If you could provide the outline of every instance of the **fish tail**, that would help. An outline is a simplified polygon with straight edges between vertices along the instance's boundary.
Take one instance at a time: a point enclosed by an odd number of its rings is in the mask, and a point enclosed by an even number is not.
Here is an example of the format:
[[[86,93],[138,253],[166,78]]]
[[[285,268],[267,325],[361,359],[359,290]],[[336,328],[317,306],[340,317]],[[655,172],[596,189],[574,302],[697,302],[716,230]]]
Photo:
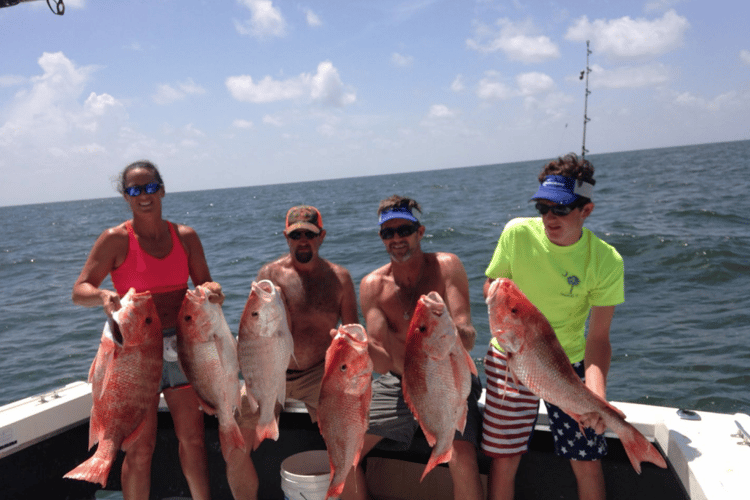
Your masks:
[[[332,478],[328,489],[326,495],[325,499],[339,499],[343,491],[346,482],[339,479],[336,480]]]
[[[427,474],[434,468],[441,463],[449,462],[452,457],[452,447],[449,447],[445,452],[441,454],[436,456],[434,451],[430,457],[422,475],[420,479],[420,483],[424,479]]]
[[[220,443],[223,456],[226,462],[228,462],[230,453],[233,449],[240,449],[243,453],[247,451],[246,443],[239,427],[236,422],[232,422],[232,424],[224,426],[220,426],[219,435]]]
[[[625,431],[620,436],[623,446],[634,469],[639,475],[641,472],[641,462],[650,462],[662,468],[668,467],[665,460],[652,443],[651,443],[636,429],[631,425],[626,422]]]
[[[254,446],[254,449],[257,449],[261,442],[267,438],[269,438],[275,441],[278,440],[279,435],[279,431],[277,422],[275,418],[269,422],[265,424],[259,425],[256,428],[256,438]]]
[[[63,476],[65,478],[80,480],[99,484],[104,488],[106,487],[109,474],[113,463],[112,459],[102,457],[94,455]]]

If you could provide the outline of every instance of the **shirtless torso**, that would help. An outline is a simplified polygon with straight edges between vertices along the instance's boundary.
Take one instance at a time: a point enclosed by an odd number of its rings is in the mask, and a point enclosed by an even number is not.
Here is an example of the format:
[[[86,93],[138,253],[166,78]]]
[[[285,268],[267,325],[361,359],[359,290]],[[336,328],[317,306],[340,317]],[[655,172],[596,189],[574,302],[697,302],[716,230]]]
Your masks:
[[[397,374],[402,374],[404,361],[406,336],[413,311],[420,296],[436,290],[446,303],[465,346],[469,351],[474,345],[475,331],[471,323],[468,295],[468,282],[463,266],[458,258],[453,254],[441,252],[433,253],[419,253],[410,260],[408,267],[391,262],[367,275],[360,284],[360,300],[367,327],[375,352],[371,349],[376,371],[380,373],[391,371]]]
[[[257,275],[257,280],[269,279],[281,290],[287,307],[291,330],[294,341],[294,357],[290,362],[289,370],[305,370],[324,360],[326,351],[331,342],[330,330],[337,327],[338,323],[346,324],[359,322],[352,278],[346,269],[321,258],[317,258],[311,262],[312,266],[299,269],[293,264],[291,255],[287,254],[274,261],[263,266]]]

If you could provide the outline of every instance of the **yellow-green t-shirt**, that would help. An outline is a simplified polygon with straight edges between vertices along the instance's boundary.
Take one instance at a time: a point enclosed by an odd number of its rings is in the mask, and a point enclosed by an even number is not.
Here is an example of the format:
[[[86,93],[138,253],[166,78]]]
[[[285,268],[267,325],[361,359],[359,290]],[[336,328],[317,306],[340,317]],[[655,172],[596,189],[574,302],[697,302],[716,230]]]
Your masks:
[[[624,302],[624,267],[622,258],[615,249],[585,228],[579,241],[569,246],[557,246],[547,238],[541,218],[514,218],[504,227],[491,261],[485,273],[490,278],[497,279],[503,277],[512,279],[530,300],[546,316],[572,364],[585,359],[585,325],[591,306],[613,306]]]

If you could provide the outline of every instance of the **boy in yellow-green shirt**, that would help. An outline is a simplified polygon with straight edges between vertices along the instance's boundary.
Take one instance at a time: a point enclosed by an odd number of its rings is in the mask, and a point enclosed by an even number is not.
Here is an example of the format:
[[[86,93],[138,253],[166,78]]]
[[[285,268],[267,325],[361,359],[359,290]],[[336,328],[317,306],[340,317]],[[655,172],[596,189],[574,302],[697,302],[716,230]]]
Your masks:
[[[530,300],[548,319],[576,371],[590,389],[602,397],[606,397],[606,380],[611,358],[609,331],[615,306],[624,302],[624,271],[622,258],[614,248],[582,226],[593,210],[594,167],[589,162],[570,154],[546,165],[539,176],[540,187],[533,197],[541,217],[513,219],[504,228],[486,273],[485,297],[491,281],[503,277],[512,279]],[[490,500],[513,499],[515,487],[515,476],[522,454],[528,450],[528,442],[537,416],[539,399],[526,388],[507,375],[505,354],[493,338],[486,358],[487,390],[482,443],[482,452],[493,458],[488,488]],[[585,416],[586,434],[581,433],[577,422],[558,408],[547,404],[557,455],[571,459],[581,498],[603,499],[605,492],[600,458],[606,454],[606,441],[601,434],[605,429],[603,422],[593,414]],[[587,317],[589,321],[588,335],[584,332]]]

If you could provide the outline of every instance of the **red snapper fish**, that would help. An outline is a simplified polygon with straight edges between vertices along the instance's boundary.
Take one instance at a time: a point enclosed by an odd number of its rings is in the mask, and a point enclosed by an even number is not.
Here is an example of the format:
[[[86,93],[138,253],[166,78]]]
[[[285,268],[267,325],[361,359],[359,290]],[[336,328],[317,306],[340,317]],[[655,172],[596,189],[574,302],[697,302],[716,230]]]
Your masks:
[[[144,428],[148,412],[155,411],[162,373],[162,358],[163,344],[160,320],[150,292],[136,293],[132,287],[121,300],[121,307],[105,325],[98,350],[89,373],[89,381],[92,385],[92,405],[89,427],[89,449],[97,442],[98,447],[94,455],[69,472],[63,477],[97,483],[106,488],[108,476],[119,449],[127,450],[140,436]]]
[[[635,428],[624,420],[624,414],[586,387],[573,369],[569,360],[547,319],[528,299],[512,280],[502,278],[494,281],[489,288],[487,300],[491,333],[499,342],[506,352],[508,366],[514,377],[542,399],[555,405],[580,422],[581,416],[591,412],[598,413],[607,426],[618,435],[633,467],[637,473],[641,472],[640,462],[651,462],[662,468],[667,468],[664,459],[652,444]]]
[[[326,498],[337,498],[341,495],[348,473],[358,463],[369,423],[369,412],[372,389],[372,378],[373,364],[368,353],[368,340],[366,330],[359,324],[341,325],[326,353],[325,369],[321,384],[318,411],[318,424],[327,447],[331,470],[331,478]]]
[[[239,358],[240,366],[245,382],[247,397],[253,413],[259,412],[254,449],[266,438],[277,440],[279,435],[278,420],[275,411],[276,403],[284,404],[286,393],[286,373],[293,351],[293,339],[288,325],[285,305],[277,287],[269,279],[258,282],[254,281],[239,324]]]
[[[464,432],[468,412],[467,401],[471,387],[471,374],[477,375],[476,366],[461,342],[455,325],[441,296],[434,291],[420,297],[407,333],[402,387],[405,401],[417,419],[428,443],[433,449],[420,481],[438,464],[448,462],[451,458],[455,431]]]
[[[206,286],[200,285],[186,292],[178,317],[177,345],[180,363],[184,372],[197,394],[204,412],[210,415],[216,415],[219,421],[219,434],[223,457],[228,460],[231,449],[238,448],[244,452],[246,448],[245,443],[235,417],[240,407],[240,387],[237,342],[230,330],[220,304],[208,301],[212,293]]]

